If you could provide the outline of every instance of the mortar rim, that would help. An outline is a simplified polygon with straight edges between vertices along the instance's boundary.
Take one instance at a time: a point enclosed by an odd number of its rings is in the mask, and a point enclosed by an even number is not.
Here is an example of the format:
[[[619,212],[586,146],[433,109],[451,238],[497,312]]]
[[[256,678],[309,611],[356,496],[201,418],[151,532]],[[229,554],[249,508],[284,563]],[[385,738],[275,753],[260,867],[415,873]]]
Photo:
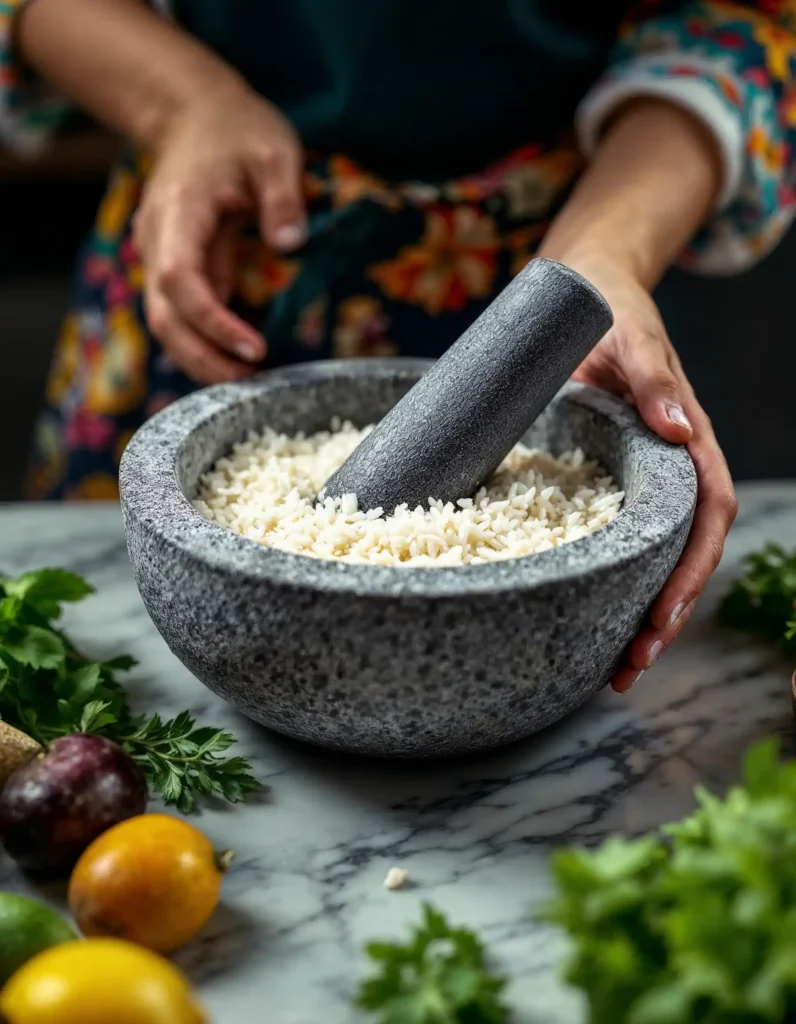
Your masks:
[[[177,473],[178,460],[187,438],[214,417],[259,392],[338,377],[353,379],[362,376],[412,377],[430,367],[432,360],[407,358],[314,361],[268,371],[249,381],[218,385],[196,391],[158,412],[138,430],[126,448],[120,467],[120,487],[126,528],[139,523],[168,547],[223,574],[295,589],[368,598],[420,598],[429,600],[531,590],[571,581],[615,568],[651,554],[692,519],[696,501],[696,472],[686,448],[670,445],[653,434],[624,401],[589,386],[570,382],[554,400],[579,404],[610,420],[642,449],[634,456],[644,462],[638,491],[615,520],[586,537],[546,552],[486,565],[453,567],[374,566],[322,560],[267,547],[203,518],[180,489]],[[672,501],[669,481],[683,478],[684,492],[680,501]]]

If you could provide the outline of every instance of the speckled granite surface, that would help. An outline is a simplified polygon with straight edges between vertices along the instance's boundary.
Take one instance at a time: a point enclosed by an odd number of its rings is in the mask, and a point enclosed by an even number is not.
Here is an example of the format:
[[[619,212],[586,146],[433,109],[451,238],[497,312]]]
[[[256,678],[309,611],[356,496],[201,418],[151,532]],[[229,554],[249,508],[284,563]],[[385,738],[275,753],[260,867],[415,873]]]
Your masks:
[[[218,845],[234,847],[237,857],[225,884],[221,909],[202,937],[178,958],[198,984],[214,1024],[243,1024],[263,1020],[287,1024],[365,1024],[348,999],[363,971],[362,944],[371,938],[393,938],[418,918],[421,900],[433,900],[456,922],[480,928],[499,968],[513,977],[508,994],[518,1024],[584,1024],[577,999],[556,980],[563,946],[555,934],[533,922],[533,913],[549,895],[547,856],[554,845],[595,841],[614,831],[635,834],[687,812],[696,781],[720,790],[738,774],[740,753],[748,743],[775,732],[793,735],[788,689],[791,666],[770,649],[719,629],[713,620],[714,605],[736,571],[741,555],[771,538],[796,547],[796,484],[741,488],[739,516],[722,565],[678,643],[626,698],[605,691],[561,725],[505,751],[447,763],[384,763],[323,753],[265,732],[210,694],[171,654],[147,615],[133,581],[118,508],[7,508],[0,511],[0,569],[11,574],[44,565],[59,565],[89,576],[99,594],[69,612],[64,625],[82,646],[97,657],[129,652],[141,661],[128,683],[139,708],[171,715],[189,707],[207,721],[232,728],[271,793],[260,803],[205,813],[197,822]],[[381,886],[392,865],[407,867],[414,885],[394,894]],[[29,889],[9,861],[0,858],[0,889]],[[57,902],[61,893],[49,889],[44,893]]]
[[[398,361],[311,364],[277,372],[251,384],[222,386],[191,395],[150,419],[128,446],[121,468],[122,499],[134,572],[146,607],[174,653],[205,684],[254,719],[284,733],[328,747],[383,756],[430,757],[487,749],[528,735],[574,710],[605,684],[679,555],[688,531],[696,494],[694,469],[686,452],[653,438],[627,405],[578,385],[553,402],[535,424],[528,441],[556,452],[578,446],[612,470],[627,492],[625,509],[610,525],[577,542],[533,556],[482,566],[436,569],[361,566],[313,559],[263,547],[203,519],[189,503],[199,475],[252,427],[309,432],[326,428],[334,414],[362,426],[381,417],[418,377],[417,363]]]
[[[382,507],[389,512],[404,501],[412,508],[427,503],[429,496],[447,502],[471,496],[496,468],[611,326],[613,318],[604,298],[589,282],[567,267],[548,259],[533,259],[456,342],[364,440],[328,482],[324,492],[334,497],[356,492],[362,508]]]

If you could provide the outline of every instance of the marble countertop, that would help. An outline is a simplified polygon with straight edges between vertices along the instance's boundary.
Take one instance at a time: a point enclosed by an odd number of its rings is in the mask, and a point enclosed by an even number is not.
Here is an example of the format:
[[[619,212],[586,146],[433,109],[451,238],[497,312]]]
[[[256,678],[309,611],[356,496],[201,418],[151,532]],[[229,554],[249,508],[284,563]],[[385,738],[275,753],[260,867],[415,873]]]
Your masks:
[[[217,844],[236,849],[234,869],[225,881],[223,905],[205,934],[178,958],[201,990],[214,1024],[247,1024],[258,1019],[284,1024],[351,1024],[358,1019],[349,998],[365,967],[361,946],[367,939],[400,937],[426,899],[438,904],[454,922],[480,929],[499,967],[513,978],[508,994],[518,1024],[578,1024],[583,1019],[577,998],[557,981],[563,942],[547,928],[532,922],[533,912],[548,894],[547,857],[555,845],[595,841],[610,832],[636,834],[689,810],[696,781],[721,789],[738,773],[741,750],[755,739],[775,732],[790,735],[789,667],[773,650],[720,630],[712,620],[716,602],[737,569],[739,556],[773,538],[796,547],[796,484],[742,486],[741,511],[722,564],[676,647],[624,698],[607,691],[565,723],[521,745],[466,762],[405,765],[344,759],[300,746],[257,728],[211,695],[173,657],[147,617],[132,580],[117,507],[6,507],[0,511],[0,569],[7,574],[48,565],[73,569],[92,580],[100,594],[69,613],[65,625],[89,654],[108,655],[129,651],[141,662],[128,681],[139,707],[169,715],[188,707],[209,722],[231,727],[270,792],[251,805],[204,813],[199,824]],[[391,865],[409,869],[412,886],[388,893],[382,883]],[[0,860],[0,888],[26,887],[8,860]]]

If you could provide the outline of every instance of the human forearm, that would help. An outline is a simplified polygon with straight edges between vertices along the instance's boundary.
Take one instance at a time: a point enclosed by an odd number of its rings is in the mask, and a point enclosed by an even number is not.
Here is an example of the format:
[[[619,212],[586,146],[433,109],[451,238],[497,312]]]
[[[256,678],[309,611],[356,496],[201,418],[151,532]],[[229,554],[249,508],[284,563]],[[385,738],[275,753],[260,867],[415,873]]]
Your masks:
[[[647,288],[652,288],[704,220],[719,190],[721,170],[717,147],[706,129],[687,113],[663,101],[641,99],[624,108],[610,126],[587,171],[551,227],[541,251],[586,273],[597,259],[617,264]]]
[[[687,444],[697,473],[699,495],[691,534],[681,562],[654,604],[648,622],[628,650],[626,660],[613,681],[614,688],[623,693],[650,667],[681,630],[721,555],[724,540],[735,514],[735,501],[729,471],[709,421],[687,379],[650,292],[661,275],[705,219],[719,191],[722,165],[713,138],[691,116],[664,102],[642,100],[622,109],[606,133],[592,163],[549,231],[541,252],[578,270],[598,287],[612,308],[614,325],[576,372],[576,379],[630,399],[647,426],[670,443]]]
[[[238,90],[244,85],[235,71],[194,40],[135,0],[31,0],[20,16],[17,37],[20,54],[58,89],[103,121],[148,149],[157,149],[171,122],[186,106],[211,90],[215,93]]]

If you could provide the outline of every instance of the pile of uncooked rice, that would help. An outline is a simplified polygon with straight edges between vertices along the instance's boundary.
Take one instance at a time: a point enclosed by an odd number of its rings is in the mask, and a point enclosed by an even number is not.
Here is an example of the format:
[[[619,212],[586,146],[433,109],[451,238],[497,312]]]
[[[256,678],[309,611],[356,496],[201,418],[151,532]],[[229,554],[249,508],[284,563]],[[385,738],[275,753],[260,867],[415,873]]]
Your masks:
[[[428,509],[399,506],[392,515],[385,516],[382,509],[360,510],[354,495],[317,501],[320,489],[370,431],[335,421],[328,432],[290,437],[266,429],[262,434],[251,434],[202,478],[194,505],[203,516],[251,540],[283,550],[320,558],[381,565],[444,566],[486,563],[533,554],[576,540],[610,522],[620,511],[623,495],[598,463],[586,461],[580,449],[555,458],[549,453],[516,445],[487,484],[475,496],[452,503],[430,500]]]

